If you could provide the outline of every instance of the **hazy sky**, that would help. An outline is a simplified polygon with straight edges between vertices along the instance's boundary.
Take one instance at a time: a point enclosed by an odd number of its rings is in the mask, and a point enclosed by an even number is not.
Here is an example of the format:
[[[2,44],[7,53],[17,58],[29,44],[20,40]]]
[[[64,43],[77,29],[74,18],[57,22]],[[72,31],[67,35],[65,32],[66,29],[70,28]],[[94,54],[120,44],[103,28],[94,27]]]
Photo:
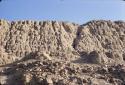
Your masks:
[[[2,0],[4,1],[0,2],[0,18],[10,20],[24,20],[28,19],[33,20],[56,20],[61,21],[59,20],[68,21],[79,23],[83,23],[94,19],[98,19],[115,20],[125,20],[125,1],[119,0]]]

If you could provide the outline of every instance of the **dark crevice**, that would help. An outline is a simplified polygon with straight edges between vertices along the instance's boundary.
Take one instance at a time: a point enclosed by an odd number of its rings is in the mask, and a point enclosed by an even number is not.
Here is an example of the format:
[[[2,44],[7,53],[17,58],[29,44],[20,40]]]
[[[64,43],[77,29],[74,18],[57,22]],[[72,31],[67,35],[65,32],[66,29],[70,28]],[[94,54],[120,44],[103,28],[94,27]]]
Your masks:
[[[76,46],[80,37],[80,34],[82,30],[82,26],[79,26],[76,33],[76,38],[74,38],[72,45],[72,46],[76,51]]]
[[[122,55],[123,57],[124,62],[125,60],[125,53],[123,53]]]

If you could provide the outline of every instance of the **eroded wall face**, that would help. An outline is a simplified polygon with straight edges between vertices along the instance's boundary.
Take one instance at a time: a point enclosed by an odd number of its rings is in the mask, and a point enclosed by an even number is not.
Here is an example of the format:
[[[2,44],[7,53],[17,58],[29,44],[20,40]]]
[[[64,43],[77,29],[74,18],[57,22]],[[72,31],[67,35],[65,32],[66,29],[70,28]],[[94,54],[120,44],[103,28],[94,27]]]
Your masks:
[[[32,53],[35,55],[38,52],[44,52],[46,53],[54,59],[61,59],[66,58],[70,61],[77,58],[82,57],[88,58],[87,61],[92,61],[95,63],[106,63],[118,61],[118,62],[123,61],[125,60],[125,24],[124,22],[98,21],[92,21],[87,23],[83,25],[79,25],[72,23],[65,22],[49,21],[15,21],[9,22],[4,20],[0,20],[0,43],[1,49],[0,54],[1,62],[0,64],[11,63],[11,62],[6,61],[6,58],[11,60],[13,62],[21,59]],[[78,54],[76,56],[75,52],[76,53]],[[97,53],[98,55],[95,54]],[[94,56],[96,57],[91,57]]]

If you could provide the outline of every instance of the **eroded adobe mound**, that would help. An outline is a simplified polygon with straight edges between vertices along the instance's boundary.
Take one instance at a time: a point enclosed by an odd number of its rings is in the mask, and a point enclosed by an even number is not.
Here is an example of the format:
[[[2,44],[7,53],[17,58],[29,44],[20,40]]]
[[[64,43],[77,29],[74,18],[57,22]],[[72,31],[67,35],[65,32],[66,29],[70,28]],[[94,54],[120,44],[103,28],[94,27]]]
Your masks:
[[[124,83],[125,79],[124,75],[125,75],[124,65],[125,59],[125,22],[119,21],[111,22],[113,21],[97,20],[99,21],[94,20],[82,25],[80,25],[73,23],[66,22],[48,21],[15,21],[9,22],[5,20],[0,20],[0,72],[1,70],[0,79],[1,84],[14,85],[40,85],[40,84],[44,85],[48,85],[52,84],[57,85],[69,85],[73,84],[78,85],[86,84],[87,85],[91,83],[99,85],[110,85],[117,84],[119,85]],[[16,82],[12,82],[13,79]]]

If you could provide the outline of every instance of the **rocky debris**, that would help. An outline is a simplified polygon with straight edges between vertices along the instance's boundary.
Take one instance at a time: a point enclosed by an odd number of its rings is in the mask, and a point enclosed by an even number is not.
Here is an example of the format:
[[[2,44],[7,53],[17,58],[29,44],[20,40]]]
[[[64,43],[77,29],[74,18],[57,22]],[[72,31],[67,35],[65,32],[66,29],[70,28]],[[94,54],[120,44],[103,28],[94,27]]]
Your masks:
[[[32,79],[32,75],[29,73],[27,73],[23,75],[23,79],[25,84],[26,84],[30,83]]]
[[[119,65],[121,64],[115,65],[110,65],[104,66],[106,65],[93,66],[85,64],[82,66],[77,65],[73,63],[69,63],[62,61],[64,62],[56,61],[50,61],[44,60],[46,61],[36,61],[33,63],[29,63],[26,65],[23,63],[22,62],[17,64],[13,66],[8,69],[6,69],[3,71],[1,79],[5,79],[0,81],[1,85],[3,83],[6,85],[41,85],[72,85],[70,84],[79,85],[90,85],[88,84],[97,85],[101,85],[99,84],[106,85],[113,85],[117,84],[119,85],[123,85],[125,80],[124,79],[125,70],[123,70],[125,67],[124,65]]]
[[[73,23],[66,22],[48,21],[32,21],[28,20],[24,21],[15,21],[9,22],[5,20],[0,20],[0,77],[0,85],[124,85],[125,83],[125,22],[119,21],[111,22],[113,21],[97,20],[99,21],[94,20],[82,25],[80,25]]]

